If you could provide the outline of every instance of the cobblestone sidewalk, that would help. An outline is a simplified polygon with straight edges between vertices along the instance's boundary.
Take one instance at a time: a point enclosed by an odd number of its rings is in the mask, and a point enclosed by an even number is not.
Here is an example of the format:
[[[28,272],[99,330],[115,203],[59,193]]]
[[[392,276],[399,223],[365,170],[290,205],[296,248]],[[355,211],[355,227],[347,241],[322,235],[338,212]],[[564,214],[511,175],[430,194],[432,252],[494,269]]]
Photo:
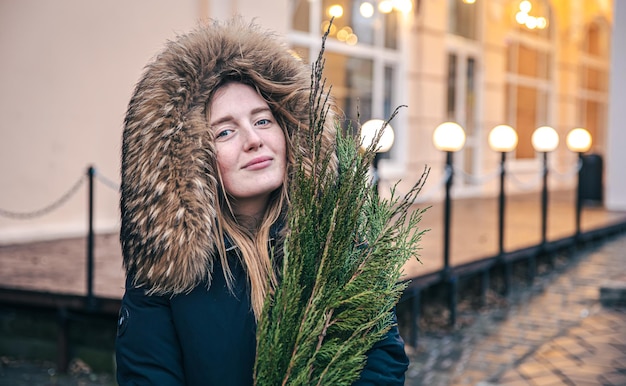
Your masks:
[[[626,308],[601,306],[599,296],[601,287],[609,280],[623,280],[626,276],[626,234],[594,248],[579,253],[565,269],[537,278],[533,286],[513,294],[510,307],[488,311],[478,316],[472,324],[445,336],[421,336],[418,351],[412,354],[406,386],[469,385],[484,386],[495,385],[626,385]]]
[[[59,374],[55,369],[55,364],[47,361],[29,360],[14,360],[4,357],[0,357],[0,386],[106,386],[115,386],[117,385],[112,374],[94,374],[85,364],[78,360],[74,361],[70,366],[68,374]]]

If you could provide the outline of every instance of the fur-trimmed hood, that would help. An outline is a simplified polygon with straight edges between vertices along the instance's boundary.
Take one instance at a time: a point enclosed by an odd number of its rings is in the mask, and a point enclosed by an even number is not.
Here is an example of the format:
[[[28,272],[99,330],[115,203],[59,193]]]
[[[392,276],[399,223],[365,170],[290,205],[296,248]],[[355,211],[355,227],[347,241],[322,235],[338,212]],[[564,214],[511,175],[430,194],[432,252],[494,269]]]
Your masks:
[[[276,115],[280,116],[282,111],[289,111],[296,121],[283,122],[290,136],[300,135],[299,131],[309,127],[309,101],[311,81],[310,68],[291,54],[278,37],[253,25],[237,19],[225,23],[211,22],[169,42],[147,67],[136,87],[128,107],[123,134],[121,173],[121,239],[124,265],[135,286],[144,287],[149,293],[174,294],[189,291],[212,274],[216,242],[211,229],[216,226],[216,211],[218,207],[218,189],[216,156],[208,125],[206,107],[215,89],[227,79],[245,79],[258,89]],[[333,122],[329,119],[326,124],[328,147],[332,146]],[[303,154],[305,159],[311,155]]]

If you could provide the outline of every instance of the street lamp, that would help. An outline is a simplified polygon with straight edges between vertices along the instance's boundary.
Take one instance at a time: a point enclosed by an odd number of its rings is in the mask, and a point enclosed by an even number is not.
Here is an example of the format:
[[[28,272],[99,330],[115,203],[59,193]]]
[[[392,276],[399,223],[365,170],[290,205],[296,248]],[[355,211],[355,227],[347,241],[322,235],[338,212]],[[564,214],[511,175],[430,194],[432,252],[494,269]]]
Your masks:
[[[458,124],[454,122],[444,122],[437,127],[433,134],[433,143],[438,150],[446,152],[446,170],[447,176],[445,192],[444,215],[444,270],[446,274],[449,269],[449,243],[450,229],[451,199],[450,194],[454,175],[452,154],[462,149],[465,143],[466,137],[463,128]]]
[[[373,179],[372,183],[377,193],[378,189],[378,183],[379,179],[378,172],[378,166],[379,154],[387,152],[391,149],[395,139],[394,131],[391,125],[386,121],[379,119],[372,119],[367,121],[361,126],[360,135],[360,149],[364,151],[369,148],[375,143],[376,148],[374,150],[376,153],[372,163],[372,169]]]
[[[380,119],[372,119],[365,122],[361,127],[361,131],[360,136],[361,144],[360,146],[363,150],[369,147],[377,138],[381,129],[383,130],[377,143],[377,146],[375,150],[378,153],[383,153],[389,151],[394,142],[395,136],[394,131],[391,125],[385,121]]]
[[[500,170],[499,212],[499,236],[498,240],[499,250],[499,256],[502,256],[504,252],[504,228],[505,206],[505,167],[506,153],[512,151],[516,148],[518,141],[518,136],[516,132],[511,126],[505,125],[498,125],[491,130],[489,134],[488,140],[490,148],[493,150],[501,153]]]
[[[559,137],[556,131],[551,127],[547,126],[543,126],[536,129],[532,135],[532,147],[538,152],[542,153],[543,163],[542,175],[543,179],[542,190],[542,231],[541,247],[543,248],[545,245],[547,237],[547,215],[548,193],[547,183],[548,177],[548,173],[547,156],[548,152],[554,151],[557,147],[559,142]]]
[[[446,152],[446,172],[447,178],[445,186],[444,221],[444,268],[443,270],[444,278],[448,280],[450,285],[449,295],[450,293],[450,324],[455,326],[456,318],[456,286],[450,275],[449,268],[450,270],[449,257],[451,204],[450,193],[453,181],[453,164],[452,153],[462,149],[465,143],[466,137],[464,130],[460,125],[454,122],[445,122],[437,126],[433,134],[433,143],[438,150]]]
[[[566,141],[567,147],[573,152],[578,153],[578,161],[579,165],[576,195],[575,211],[576,217],[575,239],[577,242],[580,236],[581,224],[581,216],[582,208],[581,191],[582,187],[581,182],[581,178],[582,166],[584,161],[583,154],[591,148],[592,140],[590,133],[585,128],[574,128],[567,134]]]

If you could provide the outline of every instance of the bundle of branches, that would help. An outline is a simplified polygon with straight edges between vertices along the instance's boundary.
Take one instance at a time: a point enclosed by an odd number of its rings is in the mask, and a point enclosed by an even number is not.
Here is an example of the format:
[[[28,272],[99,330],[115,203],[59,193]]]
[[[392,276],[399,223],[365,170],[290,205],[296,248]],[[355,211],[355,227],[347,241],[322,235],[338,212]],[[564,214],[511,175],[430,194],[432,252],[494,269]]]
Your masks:
[[[366,360],[366,352],[385,335],[393,322],[393,309],[406,285],[401,278],[402,268],[409,258],[418,256],[418,243],[424,231],[416,229],[424,210],[410,210],[416,196],[419,192],[428,173],[426,168],[420,179],[406,195],[398,199],[393,188],[389,199],[381,199],[370,183],[369,171],[380,135],[364,151],[360,151],[359,137],[338,130],[335,153],[338,159],[339,172],[327,167],[333,155],[323,152],[322,133],[328,110],[328,101],[322,74],[324,44],[313,67],[311,89],[310,135],[297,145],[314,150],[313,170],[298,159],[291,190],[291,206],[288,214],[289,232],[284,244],[284,257],[279,286],[267,298],[257,332],[257,354],[255,368],[255,385],[349,385],[357,380]]]

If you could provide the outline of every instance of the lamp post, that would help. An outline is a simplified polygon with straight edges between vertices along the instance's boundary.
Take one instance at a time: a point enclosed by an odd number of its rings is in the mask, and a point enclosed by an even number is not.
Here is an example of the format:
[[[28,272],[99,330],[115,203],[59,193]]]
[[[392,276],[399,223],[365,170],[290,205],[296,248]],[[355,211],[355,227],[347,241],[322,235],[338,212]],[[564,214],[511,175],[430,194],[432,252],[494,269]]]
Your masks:
[[[500,257],[504,252],[504,228],[505,206],[505,167],[506,153],[512,151],[516,148],[518,141],[518,137],[516,132],[511,126],[505,125],[498,125],[491,130],[488,139],[489,144],[492,150],[501,153],[500,170],[499,210],[499,224],[498,228],[499,232],[498,243]]]
[[[449,285],[450,324],[455,326],[456,320],[456,280],[450,276],[450,264],[449,260],[450,250],[450,237],[451,199],[450,194],[453,182],[453,153],[462,149],[465,143],[466,136],[462,127],[458,124],[454,122],[445,122],[437,126],[433,134],[433,143],[438,150],[446,152],[446,173],[447,177],[445,186],[444,217],[444,227],[443,248],[444,266],[443,271],[444,279],[448,281]]]
[[[386,121],[379,119],[372,119],[367,121],[361,126],[360,135],[360,149],[364,151],[369,148],[375,143],[376,148],[375,149],[376,154],[372,163],[372,175],[373,173],[372,184],[375,188],[375,192],[378,192],[378,180],[379,182],[378,168],[379,154],[387,152],[390,150],[394,142],[395,136],[392,126]]]
[[[518,136],[516,132],[511,126],[505,125],[498,125],[490,131],[488,139],[489,145],[493,151],[501,152],[500,169],[499,209],[498,226],[498,257],[501,261],[504,256],[504,236],[505,214],[505,179],[506,171],[505,167],[506,153],[512,151],[516,148],[518,141]],[[504,263],[505,275],[505,295],[509,292],[512,273],[510,264]]]
[[[544,247],[547,240],[547,216],[548,194],[548,189],[547,185],[548,175],[547,154],[557,148],[559,141],[558,133],[551,127],[547,126],[543,126],[536,129],[533,133],[531,138],[533,147],[537,152],[542,153],[542,177],[543,181],[542,186],[542,210],[541,247]]]
[[[575,128],[569,132],[566,138],[567,147],[573,152],[577,153],[579,166],[578,172],[575,205],[575,239],[576,243],[580,239],[581,223],[581,216],[582,208],[581,191],[582,187],[581,182],[581,178],[582,166],[584,161],[583,154],[591,148],[592,140],[590,133],[585,128]]]

